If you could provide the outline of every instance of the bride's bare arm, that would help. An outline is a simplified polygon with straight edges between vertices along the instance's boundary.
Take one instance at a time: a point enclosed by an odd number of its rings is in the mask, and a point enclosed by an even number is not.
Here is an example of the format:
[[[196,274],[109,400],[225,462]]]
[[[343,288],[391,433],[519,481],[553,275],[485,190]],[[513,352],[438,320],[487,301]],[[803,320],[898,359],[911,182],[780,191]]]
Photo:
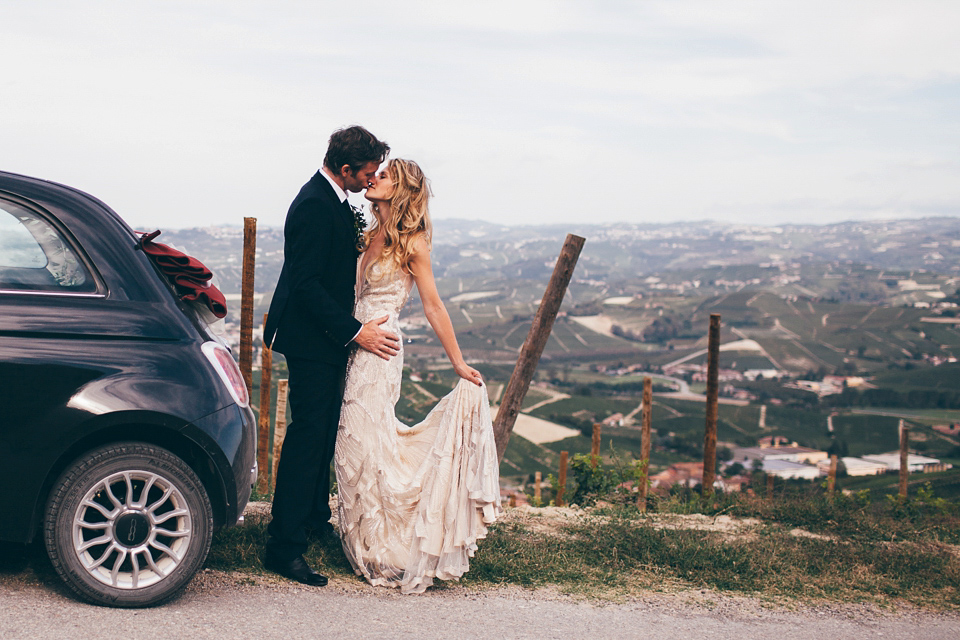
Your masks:
[[[417,242],[410,265],[410,269],[419,292],[426,317],[439,339],[457,374],[461,377],[478,385],[483,381],[480,373],[465,363],[455,335],[451,320],[437,291],[430,258],[430,250],[425,240],[420,238]]]

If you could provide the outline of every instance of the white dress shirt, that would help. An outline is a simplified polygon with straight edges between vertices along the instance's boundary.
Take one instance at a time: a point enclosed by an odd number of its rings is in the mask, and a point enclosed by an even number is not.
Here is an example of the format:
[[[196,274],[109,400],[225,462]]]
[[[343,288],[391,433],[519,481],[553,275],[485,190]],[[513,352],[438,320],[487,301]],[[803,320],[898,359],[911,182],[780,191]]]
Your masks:
[[[347,194],[333,179],[326,168],[327,167],[322,167],[320,172],[327,180],[333,188],[339,199],[342,204],[347,198]]]

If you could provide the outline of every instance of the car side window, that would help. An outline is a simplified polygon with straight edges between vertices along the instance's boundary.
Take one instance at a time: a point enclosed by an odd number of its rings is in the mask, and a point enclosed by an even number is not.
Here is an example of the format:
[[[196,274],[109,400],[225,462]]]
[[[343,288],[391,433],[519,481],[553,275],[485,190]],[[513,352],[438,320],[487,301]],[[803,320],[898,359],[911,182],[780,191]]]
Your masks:
[[[34,212],[12,202],[0,200],[0,290],[89,293],[96,291],[96,282],[69,243],[51,224]]]

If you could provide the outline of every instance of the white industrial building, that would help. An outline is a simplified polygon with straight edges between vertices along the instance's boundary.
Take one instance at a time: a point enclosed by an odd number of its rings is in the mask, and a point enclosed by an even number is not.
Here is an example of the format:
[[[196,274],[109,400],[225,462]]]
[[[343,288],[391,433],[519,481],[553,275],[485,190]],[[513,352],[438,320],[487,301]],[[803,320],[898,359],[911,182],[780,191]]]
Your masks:
[[[820,469],[816,466],[777,459],[764,459],[762,469],[765,473],[785,479],[796,479],[813,480],[818,478],[821,474]]]
[[[851,457],[844,457],[839,459],[843,463],[848,476],[863,476],[883,474],[889,469],[884,463],[869,461],[861,458]],[[825,474],[829,472],[830,462],[829,460],[817,462],[819,470]]]
[[[773,460],[780,460],[797,463],[815,464],[828,458],[828,452],[799,446],[795,442],[790,446],[778,446],[737,447],[732,450],[732,458],[730,463],[737,462],[749,469],[753,461],[758,459],[762,461]]]
[[[939,459],[931,458],[914,454],[908,454],[907,461],[908,472],[925,472],[942,471],[952,468],[952,465],[948,463],[942,463]],[[877,454],[862,457],[866,461],[884,464],[889,471],[900,471],[900,455],[898,451],[893,453]]]

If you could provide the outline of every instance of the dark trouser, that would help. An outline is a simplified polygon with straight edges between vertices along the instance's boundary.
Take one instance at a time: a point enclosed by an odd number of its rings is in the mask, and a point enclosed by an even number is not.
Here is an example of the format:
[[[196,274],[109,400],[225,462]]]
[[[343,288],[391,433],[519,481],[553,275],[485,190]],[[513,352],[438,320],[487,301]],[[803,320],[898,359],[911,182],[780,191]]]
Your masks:
[[[283,443],[277,474],[267,550],[272,557],[281,561],[289,561],[304,553],[308,546],[307,529],[328,527],[331,514],[329,506],[330,468],[333,455],[342,401],[345,365],[339,366],[319,361],[287,357],[289,373],[289,401],[292,414]]]

